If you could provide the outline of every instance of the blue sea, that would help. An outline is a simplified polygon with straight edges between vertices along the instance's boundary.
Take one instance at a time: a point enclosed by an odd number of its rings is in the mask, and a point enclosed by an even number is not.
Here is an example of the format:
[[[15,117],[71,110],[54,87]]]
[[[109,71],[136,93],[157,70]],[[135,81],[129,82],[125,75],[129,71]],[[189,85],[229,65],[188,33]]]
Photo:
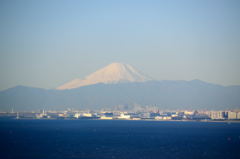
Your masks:
[[[0,158],[3,159],[240,159],[240,123],[214,122],[189,122],[157,121],[132,121],[110,120],[6,120],[0,119]]]

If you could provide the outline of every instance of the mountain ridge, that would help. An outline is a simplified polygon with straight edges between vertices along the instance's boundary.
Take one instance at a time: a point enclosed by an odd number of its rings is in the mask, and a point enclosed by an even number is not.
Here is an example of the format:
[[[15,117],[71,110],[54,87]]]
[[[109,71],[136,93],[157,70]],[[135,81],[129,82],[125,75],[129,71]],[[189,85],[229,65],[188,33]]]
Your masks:
[[[114,109],[115,106],[122,105],[126,106],[130,108],[136,104],[144,106],[149,105],[157,105],[161,109],[175,110],[178,109],[185,109],[200,110],[198,109],[211,110],[236,109],[240,109],[240,87],[230,86],[225,86],[217,85],[205,82],[189,81],[182,81],[184,80],[174,81],[165,80],[163,81],[150,81],[142,82],[120,83],[116,83],[108,84],[100,83],[72,89],[65,90],[47,89],[27,87],[15,87],[0,92],[0,110],[6,110],[10,111],[13,106],[15,110],[29,110],[50,109],[62,110],[68,108],[98,110],[103,108]]]
[[[144,106],[153,105],[157,105],[161,109],[174,110],[193,109],[197,110],[202,109],[208,110],[231,109],[240,108],[240,86],[224,86],[203,81],[197,79],[189,81],[181,80],[155,80],[145,75],[130,65],[119,63],[113,63],[103,68],[98,70],[82,79],[75,79],[55,89],[50,89],[36,88],[24,86],[18,86],[1,91],[0,92],[0,110],[9,111],[14,107],[15,110],[23,111],[28,110],[37,110],[42,109],[61,110],[69,108],[80,109],[97,110],[105,108],[110,109],[115,109],[115,107],[121,105],[123,108],[134,109],[135,105],[140,105]]]

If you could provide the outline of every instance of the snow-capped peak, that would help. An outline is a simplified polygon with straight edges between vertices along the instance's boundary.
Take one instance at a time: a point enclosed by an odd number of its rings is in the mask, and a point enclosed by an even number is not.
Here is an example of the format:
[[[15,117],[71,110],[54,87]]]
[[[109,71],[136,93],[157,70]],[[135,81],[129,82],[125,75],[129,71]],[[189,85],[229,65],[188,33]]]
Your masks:
[[[112,83],[131,82],[143,82],[151,79],[142,74],[133,67],[131,65],[119,63],[115,62],[115,63],[110,64],[103,68],[89,75],[83,79],[75,79],[63,85],[58,87],[57,89],[63,90],[66,89],[71,89],[94,84],[100,83],[104,83],[108,84]]]

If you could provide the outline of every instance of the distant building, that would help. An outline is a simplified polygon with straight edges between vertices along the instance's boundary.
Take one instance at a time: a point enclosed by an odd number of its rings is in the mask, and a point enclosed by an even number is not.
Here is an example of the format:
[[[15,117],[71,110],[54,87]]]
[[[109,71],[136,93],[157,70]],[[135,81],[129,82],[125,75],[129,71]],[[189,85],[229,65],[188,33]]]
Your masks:
[[[240,119],[240,112],[238,112],[237,115],[237,119]]]
[[[161,116],[157,116],[156,115],[155,120],[163,120],[163,117]]]
[[[211,111],[210,114],[210,118],[214,120],[217,119],[224,119],[224,112],[222,111]]]
[[[37,114],[35,115],[37,119],[46,118],[51,118],[51,117],[45,114],[41,113],[39,114]]]
[[[111,112],[106,112],[106,114],[105,112],[103,116],[108,117],[113,117],[115,115]]]
[[[137,117],[133,117],[132,120],[141,120],[141,118]]]
[[[83,113],[82,116],[85,117],[92,117],[92,114],[90,113]]]
[[[114,117],[106,116],[101,116],[100,119],[105,120],[112,120],[113,118]]]
[[[173,118],[170,116],[165,116],[164,115],[163,120],[171,120]]]
[[[187,115],[193,115],[195,113],[192,111],[184,111],[184,114]]]
[[[228,119],[237,119],[238,113],[237,112],[229,111],[228,112]]]
[[[73,115],[75,116],[73,117],[78,119],[80,117],[80,113],[76,113]]]
[[[126,115],[123,113],[121,113],[119,117],[118,115],[118,119],[130,119],[130,115]]]
[[[64,113],[59,113],[58,116],[60,118],[64,118],[68,116]]]
[[[145,112],[141,113],[141,118],[151,118],[151,116],[149,112]]]
[[[157,116],[153,119],[158,120],[171,120],[173,118],[170,116]]]
[[[156,118],[154,117],[161,115],[158,113],[150,113],[150,118]]]

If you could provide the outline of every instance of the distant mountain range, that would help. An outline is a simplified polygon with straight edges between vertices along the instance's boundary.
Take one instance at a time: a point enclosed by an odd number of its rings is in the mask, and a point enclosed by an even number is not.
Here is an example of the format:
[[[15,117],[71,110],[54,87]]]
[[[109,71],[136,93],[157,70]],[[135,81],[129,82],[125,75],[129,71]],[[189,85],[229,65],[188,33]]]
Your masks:
[[[0,111],[9,111],[13,108],[17,111],[47,109],[53,109],[60,110],[68,108],[81,109],[90,109],[90,110],[106,108],[107,109],[114,109],[117,107],[121,106],[121,108],[131,109],[138,105],[146,106],[147,105],[153,105],[165,110],[182,109],[205,109],[210,110],[233,109],[240,109],[240,86],[223,86],[209,83],[198,80],[186,81],[172,81],[168,80],[162,81],[156,81],[144,75],[131,66],[126,64],[117,63],[113,63],[98,71],[82,79],[77,79],[62,85],[55,89],[45,89],[19,86],[2,91],[0,91]]]

